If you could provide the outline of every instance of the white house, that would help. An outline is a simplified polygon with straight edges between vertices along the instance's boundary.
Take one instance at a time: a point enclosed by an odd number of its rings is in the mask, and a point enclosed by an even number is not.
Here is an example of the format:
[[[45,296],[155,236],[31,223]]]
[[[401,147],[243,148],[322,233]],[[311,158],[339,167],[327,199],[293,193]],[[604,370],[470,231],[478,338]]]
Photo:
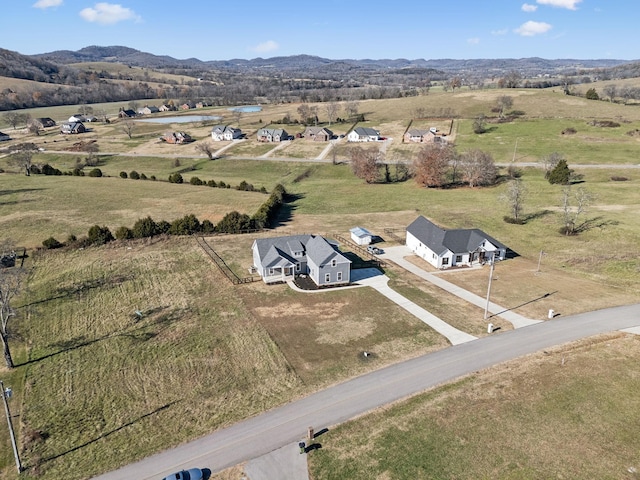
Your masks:
[[[361,245],[369,245],[372,241],[372,235],[369,231],[364,228],[360,227],[355,227],[350,230],[351,238],[356,244]]]
[[[229,141],[243,137],[241,129],[223,125],[217,125],[212,128],[211,134],[212,140],[217,141]]]
[[[359,142],[380,141],[380,132],[372,128],[364,127],[357,127],[347,134],[347,140],[350,142]]]
[[[441,269],[459,266],[470,266],[474,264],[495,260],[504,260],[507,248],[499,242],[479,229],[462,229],[444,230],[422,216],[420,216],[407,227],[406,244],[414,253],[437,268]]]

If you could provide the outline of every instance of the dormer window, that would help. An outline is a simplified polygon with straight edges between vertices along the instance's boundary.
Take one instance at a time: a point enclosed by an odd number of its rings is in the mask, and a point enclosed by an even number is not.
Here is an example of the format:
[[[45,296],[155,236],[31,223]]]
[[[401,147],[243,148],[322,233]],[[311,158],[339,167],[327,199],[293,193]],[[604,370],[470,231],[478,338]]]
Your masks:
[[[337,261],[336,259],[332,259],[331,264],[332,267],[336,267],[337,265]]]

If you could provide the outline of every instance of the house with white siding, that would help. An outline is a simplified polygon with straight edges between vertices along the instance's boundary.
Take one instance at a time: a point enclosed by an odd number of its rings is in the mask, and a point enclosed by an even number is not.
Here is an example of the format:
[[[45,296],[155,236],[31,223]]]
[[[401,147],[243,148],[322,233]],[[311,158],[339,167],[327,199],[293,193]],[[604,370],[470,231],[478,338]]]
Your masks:
[[[502,260],[506,257],[507,247],[481,230],[477,229],[458,229],[446,230],[436,225],[421,215],[407,227],[406,236],[406,245],[417,255],[439,269],[444,269],[452,267],[467,266],[480,263]]]

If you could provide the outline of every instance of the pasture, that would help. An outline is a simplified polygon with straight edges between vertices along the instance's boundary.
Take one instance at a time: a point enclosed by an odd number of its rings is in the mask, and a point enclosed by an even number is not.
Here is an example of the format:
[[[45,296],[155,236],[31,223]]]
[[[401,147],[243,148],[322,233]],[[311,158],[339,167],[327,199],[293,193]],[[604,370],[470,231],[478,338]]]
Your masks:
[[[309,296],[259,282],[233,288],[189,237],[115,243],[81,250],[29,252],[30,284],[20,299],[12,346],[18,368],[2,374],[18,392],[11,408],[19,415],[19,436],[28,478],[55,477],[74,465],[72,478],[83,478],[191,439],[350,376],[447,346],[441,337],[369,288]],[[101,146],[98,165],[107,177],[22,176],[6,157],[0,158],[0,226],[4,236],[33,249],[51,235],[63,241],[71,234],[84,235],[91,225],[130,226],[144,216],[171,221],[188,213],[216,222],[231,210],[252,214],[266,198],[264,194],[165,182],[171,172],[234,185],[244,181],[269,190],[281,182],[292,196],[270,234],[335,233],[347,237],[350,227],[360,225],[383,237],[382,247],[398,243],[384,228],[400,231],[421,213],[446,228],[479,227],[508,246],[519,256],[497,265],[491,300],[533,318],[544,319],[549,307],[564,315],[640,300],[640,261],[637,254],[640,235],[640,170],[635,169],[637,140],[625,133],[640,126],[640,115],[631,107],[568,97],[552,91],[506,91],[526,116],[477,136],[471,132],[471,117],[490,110],[496,91],[466,91],[413,98],[360,102],[369,126],[382,126],[398,140],[419,105],[436,117],[446,108],[454,109],[457,148],[483,148],[501,162],[510,163],[517,140],[517,161],[534,161],[553,150],[563,152],[571,164],[611,164],[611,168],[583,168],[579,185],[595,194],[585,231],[573,238],[559,234],[560,186],[549,185],[539,168],[521,168],[526,189],[525,226],[504,223],[507,207],[499,200],[506,187],[506,169],[497,185],[485,188],[424,189],[411,181],[369,185],[354,177],[348,164],[302,162],[318,148],[298,140],[274,154],[288,161],[240,159],[264,154],[275,145],[258,144],[254,137],[233,147],[223,159],[211,161],[196,153],[193,146],[157,145],[157,137],[167,126],[144,126],[129,140],[116,123],[95,126],[94,133],[63,140],[54,130],[38,137],[16,134],[46,147],[33,160],[69,171],[84,154],[59,148],[84,138],[96,138]],[[616,436],[596,437],[583,447],[573,440],[587,429],[610,431],[630,415],[635,379],[626,377],[638,355],[637,339],[620,335],[564,348],[569,363],[559,368],[559,353],[528,358],[461,381],[330,432],[324,449],[311,455],[313,478],[357,478],[369,469],[381,478],[408,475],[418,477],[430,468],[460,474],[446,459],[451,451],[459,468],[474,466],[477,477],[507,478],[519,468],[556,477],[565,454],[542,468],[558,445],[570,444],[566,457],[583,458],[585,451],[599,451],[597,442],[628,438],[627,426]],[[485,329],[482,312],[390,265],[386,270],[393,288],[455,326],[480,337]],[[213,236],[212,244],[239,275],[246,276],[253,237],[249,236]],[[241,128],[251,130],[295,111],[296,105],[279,105],[241,116]],[[483,296],[486,291],[487,269],[470,272],[448,272],[444,277]],[[563,408],[579,412],[591,391],[597,392],[593,402],[608,400],[619,415],[562,416]],[[0,424],[0,475],[15,479],[5,425]],[[616,471],[637,444],[630,441],[615,457],[590,472]],[[393,141],[388,148],[387,159],[407,158],[420,147]],[[544,451],[533,455],[509,441],[507,434],[546,445]],[[118,178],[119,171],[134,171],[159,178],[156,182]],[[622,126],[608,129],[587,124],[594,118],[617,120]],[[197,133],[197,141],[206,140],[210,126],[179,127]],[[508,453],[490,456],[479,450],[489,438],[493,453],[508,447]],[[402,456],[415,444],[423,454],[413,460]],[[358,355],[363,349],[377,353],[368,363]],[[528,401],[534,383],[538,404]],[[576,128],[575,135],[561,135],[566,127]],[[491,412],[499,412],[505,423],[497,423]],[[345,145],[340,143],[341,161],[347,157]],[[592,379],[584,373],[597,362]],[[563,425],[551,432],[544,425]],[[354,444],[352,453],[342,446]]]

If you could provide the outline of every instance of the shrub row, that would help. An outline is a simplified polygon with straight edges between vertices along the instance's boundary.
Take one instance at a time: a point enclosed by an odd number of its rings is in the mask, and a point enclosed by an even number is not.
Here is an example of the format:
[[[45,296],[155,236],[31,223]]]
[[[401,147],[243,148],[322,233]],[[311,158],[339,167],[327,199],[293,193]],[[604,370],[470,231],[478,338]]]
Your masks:
[[[41,166],[35,165],[31,165],[28,171],[32,174],[39,175],[47,175],[58,176],[62,175],[75,176],[85,176],[85,172],[79,168],[74,168],[73,170],[64,172],[48,164],[45,164]],[[93,177],[102,177],[102,171],[98,168],[94,168],[89,172],[88,176]]]
[[[286,192],[282,185],[277,185],[267,200],[252,217],[233,211],[225,215],[216,226],[209,220],[199,221],[195,215],[189,214],[170,223],[164,220],[156,222],[150,216],[136,220],[132,228],[122,226],[115,231],[115,235],[105,226],[94,225],[90,228],[86,237],[79,239],[71,235],[65,244],[51,236],[41,243],[48,249],[53,249],[65,246],[74,246],[81,247],[106,244],[116,239],[122,240],[138,238],[147,238],[162,234],[175,235],[190,235],[198,233],[208,234],[213,233],[240,233],[263,228],[276,218],[279,208],[283,204]]]
[[[138,172],[134,170],[128,173],[123,171],[122,170],[119,174],[120,178],[126,179],[128,178],[136,180],[151,180],[155,182],[156,178],[153,174],[149,177],[148,177],[143,173],[138,173]]]

